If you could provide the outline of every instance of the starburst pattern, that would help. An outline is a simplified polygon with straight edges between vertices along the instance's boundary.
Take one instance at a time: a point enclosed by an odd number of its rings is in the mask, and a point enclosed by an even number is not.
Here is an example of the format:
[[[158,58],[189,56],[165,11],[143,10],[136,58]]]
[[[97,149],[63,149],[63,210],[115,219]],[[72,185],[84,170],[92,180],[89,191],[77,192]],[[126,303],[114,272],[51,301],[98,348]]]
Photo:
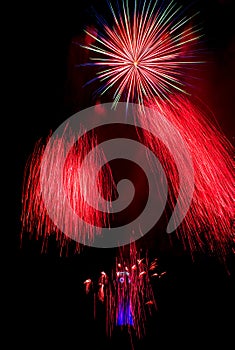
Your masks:
[[[121,100],[142,104],[147,99],[154,99],[157,104],[161,100],[169,99],[170,92],[177,91],[185,92],[183,72],[197,62],[195,46],[200,36],[200,29],[191,25],[192,18],[198,14],[187,17],[183,15],[182,8],[173,1],[169,2],[167,6],[162,6],[159,1],[135,1],[132,9],[128,0],[119,4],[116,11],[110,2],[109,5],[114,22],[113,26],[109,26],[104,20],[100,19],[103,30],[99,36],[94,35],[91,30],[85,32],[96,42],[83,47],[94,53],[96,57],[91,57],[92,62],[85,65],[98,65],[101,69],[93,80],[99,79],[103,84],[96,93],[100,95],[113,91],[113,107]]]

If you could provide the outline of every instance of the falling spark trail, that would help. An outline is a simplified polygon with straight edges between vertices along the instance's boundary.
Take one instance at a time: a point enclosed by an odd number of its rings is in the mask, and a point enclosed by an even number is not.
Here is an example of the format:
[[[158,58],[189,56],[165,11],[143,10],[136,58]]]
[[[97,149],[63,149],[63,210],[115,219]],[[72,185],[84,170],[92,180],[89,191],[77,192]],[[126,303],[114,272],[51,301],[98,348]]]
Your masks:
[[[164,135],[174,152],[180,156],[182,150],[174,137],[167,131],[170,124],[174,126],[181,136],[191,156],[194,169],[194,192],[190,207],[182,223],[177,229],[177,233],[187,249],[193,254],[199,250],[205,251],[224,259],[228,251],[230,251],[234,240],[233,224],[234,216],[234,174],[233,147],[221,132],[217,130],[200,109],[200,108],[182,96],[172,96],[173,105],[163,101],[160,106],[149,102],[152,111],[156,109],[156,116],[151,111],[150,115],[139,111],[137,117],[142,128],[137,135],[140,141],[156,154],[163,168],[168,180],[168,205],[173,212],[176,203],[183,212],[188,198],[188,166],[183,162],[177,168],[173,158],[166,146],[157,138],[153,136],[156,131],[158,135]],[[94,240],[94,232],[102,233],[102,227],[109,225],[110,214],[104,201],[100,211],[95,209],[98,205],[93,208],[87,203],[96,203],[97,199],[94,195],[94,188],[90,176],[94,173],[100,174],[97,184],[100,193],[107,201],[112,202],[112,195],[115,188],[111,170],[108,165],[104,168],[99,168],[100,160],[105,158],[105,154],[95,151],[86,164],[86,169],[79,178],[79,169],[86,155],[96,144],[95,134],[85,136],[80,146],[75,144],[73,137],[67,142],[71,143],[71,150],[64,162],[64,140],[57,138],[51,146],[49,159],[43,173],[48,178],[46,191],[53,199],[53,207],[58,218],[63,219],[68,228],[75,227],[77,241],[82,242],[87,238],[90,243]],[[36,146],[33,154],[26,167],[23,195],[22,218],[22,232],[35,233],[37,239],[42,236],[44,242],[43,249],[46,250],[48,238],[54,233],[60,249],[65,248],[71,239],[61,233],[49,217],[43,201],[40,184],[41,163],[45,148],[43,142],[39,141]],[[83,219],[83,224],[78,227],[66,217],[64,210],[64,202],[68,199],[75,213]],[[58,192],[55,168],[61,167],[64,163],[63,181],[66,196]],[[179,184],[179,173],[183,173],[185,183]],[[164,117],[164,124],[157,116],[160,112]],[[147,133],[145,128],[153,130],[151,134]],[[156,188],[156,197],[158,194],[158,188]],[[180,201],[178,199],[179,193],[181,194]],[[81,195],[81,185],[83,190]],[[141,188],[136,188],[137,192]]]
[[[155,104],[155,101],[149,102],[149,106],[164,115],[166,119],[177,129],[187,146],[192,158],[194,169],[194,193],[190,208],[180,227],[177,231],[182,240],[191,252],[199,250],[203,250],[221,257],[225,257],[227,252],[231,250],[232,243],[234,239],[234,233],[232,228],[232,224],[234,217],[234,200],[235,196],[234,179],[234,148],[225,137],[213,124],[205,114],[205,110],[200,109],[196,104],[190,101],[183,96],[180,95],[172,97],[172,104],[168,104],[167,101],[162,102],[160,106]],[[187,171],[187,167],[182,163],[183,169],[177,169],[172,158],[164,145],[157,139],[148,133],[144,133],[142,140],[148,147],[156,153],[164,168],[169,180],[169,205],[173,211],[179,192],[179,180],[178,175],[180,171]],[[150,124],[153,131],[160,128],[166,132],[168,127],[167,124],[160,126],[158,120],[150,116],[145,116],[140,113],[139,120],[144,130]],[[169,133],[169,140],[172,144],[175,153],[182,152],[174,138]],[[182,211],[187,198],[187,182],[184,186],[185,190],[182,200]]]
[[[43,175],[50,180],[45,182],[48,186],[45,190],[54,200],[54,208],[57,218],[63,218],[66,227],[71,228],[75,226],[75,231],[77,235],[73,240],[82,242],[86,235],[91,242],[94,238],[94,232],[100,233],[103,225],[108,225],[107,207],[102,207],[100,212],[96,210],[87,204],[87,197],[91,198],[94,192],[93,187],[89,186],[89,176],[91,168],[94,172],[98,166],[99,176],[97,183],[100,193],[110,202],[112,193],[107,193],[107,188],[112,191],[114,187],[111,178],[111,174],[108,165],[101,170],[99,167],[100,161],[104,156],[101,151],[93,150],[91,159],[87,164],[88,169],[83,172],[81,177],[79,172],[83,159],[89,151],[95,147],[97,139],[93,136],[89,137],[85,134],[78,144],[75,139],[71,131],[71,138],[67,141],[72,148],[65,160],[64,157],[65,141],[63,138],[57,137],[50,146],[48,153],[49,157],[44,165],[44,171],[41,169],[43,156],[46,148],[43,141],[39,140],[36,145],[33,153],[26,164],[24,181],[23,185],[22,208],[21,223],[22,221],[22,232],[28,232],[35,235],[35,239],[43,238],[42,250],[46,251],[49,236],[55,235],[61,254],[68,249],[68,243],[72,241],[69,237],[64,235],[50,218],[47,212],[43,199],[41,187],[42,180],[40,176],[43,172]],[[68,199],[72,208],[78,216],[83,218],[84,227],[77,222],[69,222],[66,218],[66,212],[64,212],[64,202]],[[63,176],[63,181],[65,193],[59,193],[55,177],[56,169],[61,167],[64,163]],[[79,251],[80,246],[77,242],[74,252]],[[50,138],[48,138],[47,146]],[[85,224],[90,222],[90,225]],[[83,190],[81,194],[81,187]]]

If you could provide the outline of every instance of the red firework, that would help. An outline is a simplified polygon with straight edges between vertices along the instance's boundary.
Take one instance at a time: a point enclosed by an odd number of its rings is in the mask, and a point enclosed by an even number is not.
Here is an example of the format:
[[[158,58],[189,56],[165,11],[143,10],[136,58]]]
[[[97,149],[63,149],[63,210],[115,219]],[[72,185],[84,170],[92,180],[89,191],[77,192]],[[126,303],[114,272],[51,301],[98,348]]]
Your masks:
[[[108,165],[102,169],[99,169],[100,159],[105,159],[104,154],[95,148],[84,172],[81,174],[80,169],[86,154],[96,146],[96,139],[94,135],[90,137],[85,134],[77,143],[72,133],[67,143],[63,138],[58,137],[50,143],[48,137],[47,148],[50,144],[47,155],[47,160],[44,164],[43,173],[42,170],[42,162],[46,146],[42,140],[38,141],[33,152],[26,165],[24,178],[22,202],[22,213],[21,217],[22,227],[22,232],[28,232],[35,235],[36,239],[42,238],[42,251],[46,251],[49,237],[54,235],[59,246],[61,255],[64,248],[66,251],[71,238],[63,235],[54,222],[50,219],[43,198],[41,185],[44,177],[50,181],[45,181],[46,185],[45,192],[50,194],[53,199],[53,205],[58,221],[62,218],[67,229],[73,229],[77,236],[74,237],[74,241],[83,242],[86,236],[90,242],[94,237],[94,231],[97,233],[101,232],[103,226],[108,225],[108,215],[106,207],[101,208],[101,211],[97,211],[87,204],[87,198],[94,198],[94,193],[93,188],[89,183],[89,174],[98,168],[99,172],[99,177],[97,180],[97,184],[100,194],[111,202],[112,191],[114,188],[110,171]],[[66,215],[64,203],[68,199],[72,209],[77,215],[83,219],[84,227],[77,222],[71,222],[66,219]],[[58,182],[56,178],[56,169],[61,167],[64,163],[63,172],[63,185],[65,192],[61,193],[58,186]],[[65,147],[71,148],[65,159],[64,153]],[[77,243],[74,251],[79,251],[80,245]],[[85,189],[81,194],[81,188]]]
[[[200,109],[183,97],[175,97],[172,101],[174,106],[167,103],[161,103],[161,106],[151,105],[151,110],[156,109],[156,116],[160,112],[169,123],[173,125],[181,136],[191,156],[194,169],[194,191],[191,205],[184,220],[177,229],[177,233],[185,245],[193,253],[198,250],[207,250],[214,254],[223,258],[231,248],[234,237],[233,227],[234,211],[234,176],[233,147],[221,133],[211,124]],[[90,174],[99,169],[100,159],[105,159],[105,154],[95,152],[86,164],[87,170],[82,173],[83,178],[79,178],[79,170],[86,153],[97,143],[94,135],[86,135],[80,146],[74,146],[74,138],[68,141],[72,148],[67,157],[63,171],[63,181],[66,197],[58,189],[55,169],[63,164],[64,158],[64,140],[57,139],[51,146],[49,154],[49,160],[42,174],[52,180],[46,182],[48,187],[44,189],[53,199],[53,206],[58,218],[64,220],[67,229],[77,224],[67,218],[64,209],[64,202],[68,198],[71,206],[78,216],[83,218],[84,223],[76,227],[77,237],[73,237],[79,242],[92,241],[94,237],[94,229],[102,231],[102,227],[109,224],[107,209],[105,203],[99,212],[86,203],[98,203],[98,198],[94,197],[94,184],[89,182]],[[41,162],[45,147],[40,141],[27,165],[23,193],[23,201],[22,220],[23,232],[36,233],[37,239],[40,235],[46,244],[48,237],[54,233],[61,249],[68,243],[71,239],[61,233],[49,217],[43,201],[40,185]],[[152,134],[144,132],[140,140],[144,143],[156,154],[164,169],[169,185],[168,204],[173,210],[180,195],[179,209],[183,211],[187,200],[187,175],[188,169],[186,164],[182,163],[178,169],[171,154],[158,138],[153,136],[157,129],[158,135],[168,135],[168,141],[176,154],[181,154],[182,150],[174,137],[167,131],[168,126],[167,122],[163,124],[152,112],[149,116],[140,112],[137,117],[143,130],[148,126],[151,126]],[[96,180],[99,191],[107,200],[111,202],[114,185],[110,169],[107,167],[100,172],[100,178]],[[184,174],[185,184],[179,184],[179,172]],[[83,188],[83,197],[80,189],[81,184]],[[46,249],[45,243],[42,249]],[[90,223],[88,228],[86,222]]]
[[[122,97],[127,101],[136,101],[149,106],[162,114],[178,131],[187,146],[193,162],[195,185],[193,199],[189,211],[177,232],[186,246],[193,252],[198,249],[207,249],[214,254],[224,257],[234,238],[233,228],[234,212],[234,179],[233,148],[226,138],[212,124],[201,110],[184,96],[176,96],[171,92],[181,89],[184,65],[193,62],[188,45],[197,41],[197,30],[183,27],[190,24],[191,18],[178,19],[179,10],[172,1],[164,10],[158,10],[154,3],[144,1],[142,9],[137,8],[137,1],[132,12],[128,9],[127,2],[123,3],[122,11],[117,15],[111,6],[115,27],[104,26],[105,36],[99,39],[96,35],[87,32],[90,37],[99,43],[99,47],[91,42],[87,48],[101,54],[102,59],[97,58],[93,63],[107,68],[98,75],[106,84],[101,90],[103,94],[115,85],[114,104]],[[87,222],[91,223],[89,231],[86,226],[77,226],[76,231],[81,243],[86,235],[92,242],[94,234],[93,225],[99,228],[108,223],[107,207],[103,207],[103,212],[95,210],[85,203],[95,203],[93,188],[89,181],[90,174],[98,168],[99,158],[105,158],[104,154],[96,153],[87,165],[86,177],[79,179],[79,168],[85,155],[97,143],[94,135],[85,137],[81,146],[74,147],[74,138],[72,134],[69,142],[72,148],[63,168],[63,182],[66,194],[74,211]],[[48,237],[55,234],[61,250],[71,239],[64,235],[50,219],[43,201],[40,184],[41,163],[45,148],[44,143],[39,140],[26,168],[23,191],[22,222],[22,232],[35,233],[37,238],[42,236],[45,250]],[[149,125],[153,134],[144,132],[141,139],[157,156],[160,160],[170,184],[169,197],[169,204],[173,211],[179,192],[179,172],[183,171],[185,180],[188,173],[187,164],[182,164],[181,169],[177,169],[173,159],[166,148],[158,139],[153,137],[155,131],[167,135],[167,123],[162,126],[157,118],[148,117],[141,110],[138,119],[144,130]],[[58,192],[56,173],[52,169],[60,166],[64,159],[64,144],[62,139],[58,139],[51,145],[50,156],[43,174],[53,181],[48,181],[47,191],[54,200],[54,206],[58,217],[63,219],[67,228],[74,225],[65,215],[63,204],[65,200],[64,195]],[[111,202],[113,182],[108,166],[96,183],[100,193]],[[181,150],[175,139],[169,134],[169,141],[176,153],[181,154]],[[181,204],[182,212],[186,201],[187,190],[182,193]],[[81,183],[85,194],[81,196]],[[186,62],[180,59],[187,56]]]
[[[192,159],[194,170],[194,192],[192,201],[187,214],[177,231],[182,240],[189,248],[191,252],[200,249],[210,252],[223,257],[230,251],[234,238],[233,220],[234,216],[234,207],[235,189],[233,185],[234,181],[234,148],[220,131],[215,127],[202,110],[183,96],[172,97],[172,104],[164,102],[157,106],[154,101],[149,103],[150,107],[160,113],[174,126],[181,136],[187,147]],[[157,131],[166,135],[168,126],[167,123],[161,125],[158,119],[154,117],[153,113],[147,115],[147,117],[140,113],[139,117],[139,121],[143,128],[151,125],[152,135],[146,132],[142,140],[147,146],[157,154],[168,177],[171,190],[169,192],[170,198],[169,203],[173,211],[179,192],[179,174],[181,170],[187,175],[187,164],[182,164],[182,169],[177,169],[173,160],[166,148],[159,140],[152,136]],[[181,154],[182,150],[176,140],[169,134],[169,138],[175,153]],[[184,185],[185,189],[182,195],[181,208],[182,212],[187,199],[187,177],[185,176],[186,182]]]
[[[164,6],[157,1],[136,1],[131,5],[128,0],[124,0],[117,4],[117,11],[109,1],[109,5],[113,19],[113,25],[108,25],[106,21],[100,18],[101,26],[101,33],[98,37],[90,30],[85,31],[95,43],[81,46],[96,54],[91,58],[92,62],[85,65],[95,65],[101,68],[98,73],[96,78],[91,80],[99,79],[103,84],[97,93],[102,95],[114,90],[113,99],[114,106],[121,100],[143,104],[146,99],[153,99],[158,104],[162,99],[171,101],[169,95],[173,92],[179,91],[184,92],[185,77],[192,73],[187,69],[200,62],[197,58],[199,48],[195,46],[200,36],[200,29],[190,23],[197,14],[186,17],[181,8],[175,1],[170,1]]]

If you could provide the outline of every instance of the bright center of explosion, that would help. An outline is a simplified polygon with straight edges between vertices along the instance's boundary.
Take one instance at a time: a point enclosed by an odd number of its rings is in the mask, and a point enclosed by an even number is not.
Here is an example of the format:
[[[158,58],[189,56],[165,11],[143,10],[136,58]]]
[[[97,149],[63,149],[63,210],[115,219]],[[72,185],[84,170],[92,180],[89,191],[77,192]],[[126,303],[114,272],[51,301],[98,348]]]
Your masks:
[[[138,61],[135,60],[133,63],[136,68],[138,67]]]

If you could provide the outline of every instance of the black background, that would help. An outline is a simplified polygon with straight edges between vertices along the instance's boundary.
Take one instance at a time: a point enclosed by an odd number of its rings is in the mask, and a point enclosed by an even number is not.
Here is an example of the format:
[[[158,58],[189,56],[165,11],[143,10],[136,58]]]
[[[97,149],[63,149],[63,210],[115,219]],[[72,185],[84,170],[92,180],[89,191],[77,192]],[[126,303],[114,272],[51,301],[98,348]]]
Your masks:
[[[14,251],[13,270],[11,276],[10,321],[9,325],[10,333],[9,341],[16,340],[19,347],[49,346],[53,348],[62,345],[67,349],[77,348],[81,349],[100,348],[104,349],[129,348],[127,336],[117,332],[110,341],[105,336],[104,316],[100,316],[99,320],[94,321],[92,317],[92,306],[85,296],[82,282],[88,277],[97,277],[100,271],[112,269],[116,249],[102,250],[86,248],[78,255],[71,254],[67,257],[59,257],[59,252],[52,238],[47,254],[40,254],[40,242],[24,238],[21,248],[19,236],[20,230],[21,194],[24,166],[38,139],[46,136],[71,114],[71,108],[66,101],[66,87],[68,68],[68,56],[72,38],[82,36],[82,28],[92,20],[90,5],[93,3],[98,10],[103,13],[106,7],[105,1],[79,1],[75,4],[68,1],[51,6],[38,2],[20,6],[19,25],[15,33],[14,58],[17,63],[17,76],[12,87],[17,96],[12,102],[16,104],[19,115],[16,121],[17,138],[16,157],[16,209],[14,234],[10,252]],[[168,272],[166,277],[154,285],[154,289],[158,305],[158,312],[148,321],[146,338],[136,344],[136,349],[147,349],[151,347],[161,349],[171,346],[192,348],[198,346],[211,348],[221,341],[223,349],[228,349],[234,330],[234,305],[235,285],[234,257],[228,257],[227,268],[214,257],[210,257],[206,254],[198,253],[194,260],[184,251],[176,238],[174,246],[161,244],[161,238],[156,232],[147,241],[138,243],[150,249],[152,256],[159,255],[162,266]],[[231,142],[234,142],[234,121],[235,43],[232,5],[233,1],[208,0],[196,2],[193,6],[199,9],[205,35],[204,39],[208,63],[199,71],[200,79],[195,86],[195,93],[207,103],[213,111],[218,123]]]

